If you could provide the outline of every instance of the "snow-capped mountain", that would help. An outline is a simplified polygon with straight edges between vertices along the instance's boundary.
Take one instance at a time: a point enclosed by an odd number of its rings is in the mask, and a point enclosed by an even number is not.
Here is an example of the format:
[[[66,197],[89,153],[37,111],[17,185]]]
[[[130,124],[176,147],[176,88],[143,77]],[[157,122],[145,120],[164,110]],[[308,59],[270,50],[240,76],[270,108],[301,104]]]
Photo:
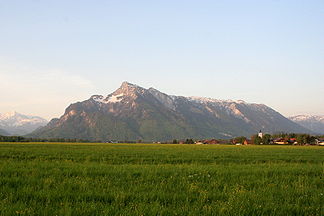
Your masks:
[[[288,118],[304,127],[309,129],[315,132],[320,134],[324,134],[324,116],[318,115],[295,115],[297,116],[292,116]]]
[[[54,119],[45,127],[38,130],[31,134],[31,136],[49,138],[75,138],[97,140],[135,140],[140,139],[148,141],[188,138],[188,137],[197,138],[227,138],[244,135],[249,136],[256,133],[261,129],[265,132],[310,132],[310,131],[291,121],[266,105],[249,103],[243,101],[221,100],[199,97],[188,97],[168,95],[153,88],[146,89],[136,85],[125,82],[116,91],[106,96],[100,95],[95,95],[84,101],[71,104],[65,111],[64,115],[58,119]]]
[[[0,114],[0,128],[6,131],[12,135],[24,135],[30,133],[36,129],[47,124],[47,120],[37,116],[30,116],[22,114],[15,112],[9,112],[4,114]]]

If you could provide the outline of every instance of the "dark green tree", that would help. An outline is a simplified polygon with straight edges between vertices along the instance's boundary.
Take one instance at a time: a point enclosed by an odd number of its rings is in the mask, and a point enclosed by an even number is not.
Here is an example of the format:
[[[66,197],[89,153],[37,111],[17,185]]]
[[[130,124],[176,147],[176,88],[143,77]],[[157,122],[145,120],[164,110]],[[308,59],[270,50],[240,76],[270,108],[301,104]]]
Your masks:
[[[262,142],[262,138],[261,138],[256,134],[257,135],[253,135],[251,138],[252,143],[256,145],[260,145]]]
[[[178,142],[175,138],[172,143],[174,144],[178,144]]]
[[[186,139],[185,144],[194,144],[194,143],[193,139]]]
[[[239,143],[243,144],[246,139],[247,141],[247,138],[243,136],[239,137],[236,137],[234,140],[235,143]]]
[[[269,145],[271,142],[271,135],[269,134],[264,134],[262,138],[262,143],[266,145]]]

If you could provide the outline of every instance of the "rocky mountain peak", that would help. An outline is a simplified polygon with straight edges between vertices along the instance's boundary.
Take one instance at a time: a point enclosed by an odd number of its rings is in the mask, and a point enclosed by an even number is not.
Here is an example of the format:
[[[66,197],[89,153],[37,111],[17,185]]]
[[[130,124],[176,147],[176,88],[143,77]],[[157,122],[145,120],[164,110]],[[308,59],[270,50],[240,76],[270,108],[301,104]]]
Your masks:
[[[112,103],[117,103],[122,101],[126,98],[131,99],[135,99],[140,95],[146,94],[147,90],[139,86],[125,81],[122,84],[119,88],[112,93],[105,97],[101,95],[94,95],[89,98],[99,103],[109,104]]]
[[[139,94],[143,95],[147,90],[146,89],[139,86],[125,81],[126,82],[123,82],[121,86],[114,92],[112,94],[108,95],[108,97],[112,97],[116,96],[120,97],[124,96],[122,97],[136,98]]]
[[[143,88],[137,85],[130,83],[126,81],[125,80],[117,90],[128,91],[136,90],[139,89],[143,89]]]
[[[128,82],[126,81],[124,81],[124,83],[123,81],[120,87],[121,88],[125,88],[123,89],[128,88],[133,88],[140,87],[136,85]]]

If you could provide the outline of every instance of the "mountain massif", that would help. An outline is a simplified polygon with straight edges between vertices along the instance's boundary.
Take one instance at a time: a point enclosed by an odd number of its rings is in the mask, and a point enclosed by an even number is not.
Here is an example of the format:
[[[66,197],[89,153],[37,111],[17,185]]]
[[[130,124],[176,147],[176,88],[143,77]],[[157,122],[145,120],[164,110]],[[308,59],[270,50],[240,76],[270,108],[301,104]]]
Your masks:
[[[308,129],[313,131],[316,133],[320,134],[324,134],[324,116],[312,115],[299,115],[295,116],[289,117],[289,119]]]
[[[37,116],[33,116],[25,115],[15,112],[8,112],[10,113],[0,114],[0,128],[5,131],[6,131],[6,135],[24,135],[30,133],[36,129],[40,127],[45,126],[48,122],[48,121],[42,118]]]
[[[188,138],[229,138],[237,136],[249,136],[261,130],[268,133],[277,132],[310,132],[309,130],[291,121],[266,105],[260,104],[247,103],[243,101],[221,100],[199,97],[170,96],[153,88],[146,89],[136,85],[124,82],[117,90],[107,96],[98,95],[94,95],[87,100],[80,102],[74,103],[67,107],[63,116],[53,119],[44,127],[37,130],[28,136],[43,138],[72,138],[107,141],[108,140],[136,140],[153,141]]]

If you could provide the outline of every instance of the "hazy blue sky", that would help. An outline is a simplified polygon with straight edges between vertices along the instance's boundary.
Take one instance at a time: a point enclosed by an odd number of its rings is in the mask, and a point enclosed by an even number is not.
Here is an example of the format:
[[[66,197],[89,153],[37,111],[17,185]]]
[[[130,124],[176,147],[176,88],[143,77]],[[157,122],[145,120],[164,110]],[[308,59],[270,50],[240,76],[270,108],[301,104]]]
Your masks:
[[[127,1],[119,0],[114,1],[48,0],[0,0],[0,113],[15,110],[22,113],[39,115],[48,119],[62,115],[66,107],[71,103],[87,99],[94,94],[107,95],[120,86],[121,82],[126,80],[144,87],[153,87],[169,94],[188,96],[203,96],[221,99],[242,99],[248,102],[263,103],[286,115],[305,114],[324,114],[324,0],[303,0],[241,1],[194,0]]]

